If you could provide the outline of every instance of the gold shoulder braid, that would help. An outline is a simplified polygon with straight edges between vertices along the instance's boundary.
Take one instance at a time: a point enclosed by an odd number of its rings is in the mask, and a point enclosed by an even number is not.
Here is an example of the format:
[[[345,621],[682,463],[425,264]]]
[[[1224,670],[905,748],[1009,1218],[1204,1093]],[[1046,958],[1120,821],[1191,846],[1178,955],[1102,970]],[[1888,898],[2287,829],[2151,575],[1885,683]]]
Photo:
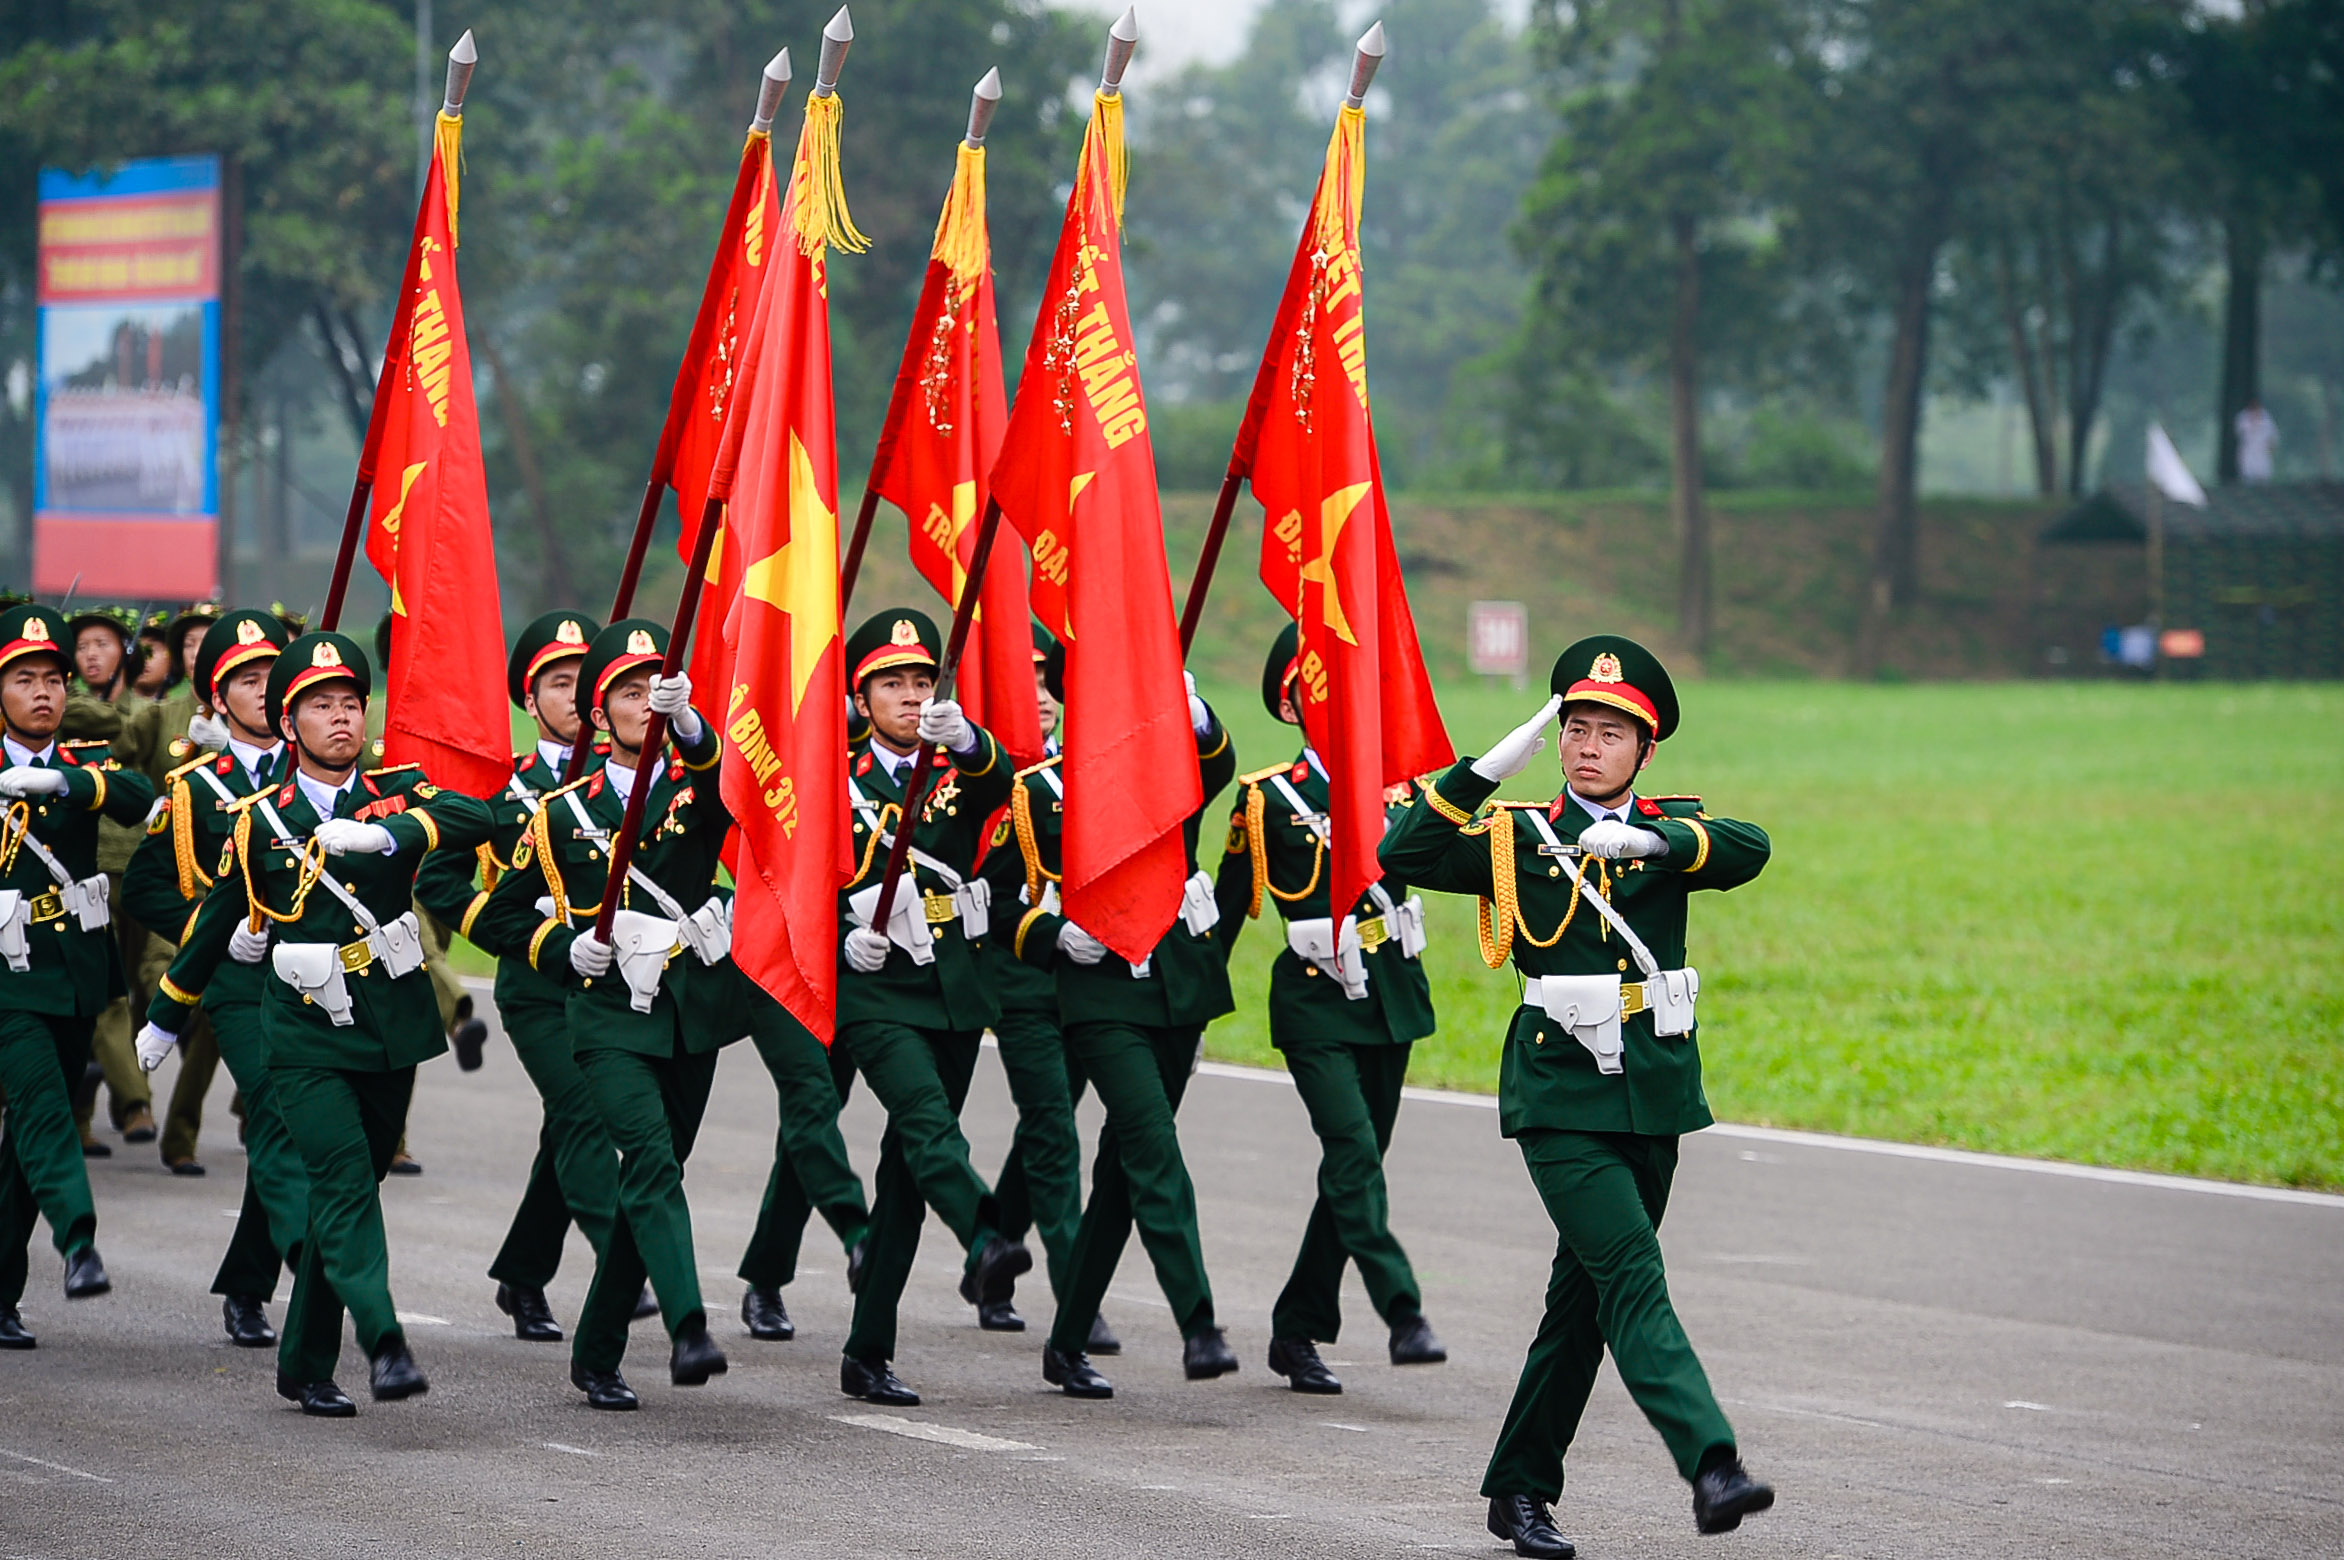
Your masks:
[[[1479,900],[1477,928],[1484,963],[1493,970],[1502,966],[1510,955],[1516,932],[1531,946],[1542,949],[1554,947],[1567,932],[1586,886],[1585,869],[1573,875],[1573,889],[1565,913],[1551,934],[1543,939],[1536,936],[1521,917],[1514,850],[1514,820],[1512,810],[1501,805],[1490,813],[1487,832],[1490,843],[1495,912],[1493,918],[1493,897]],[[1585,858],[1596,874],[1595,891],[1608,900],[1611,886],[1608,864],[1601,858]],[[1603,933],[1608,938],[1608,923],[1604,924]]]
[[[21,847],[22,842],[30,827],[31,807],[29,802],[20,801],[6,809],[5,814],[0,814],[0,875],[12,869]]]
[[[1311,876],[1301,888],[1291,893],[1277,889],[1269,880],[1266,840],[1266,801],[1259,783],[1248,786],[1246,819],[1253,883],[1248,918],[1258,917],[1264,891],[1280,902],[1293,903],[1306,899],[1317,887],[1325,867],[1328,844],[1313,831],[1313,856]]]
[[[1025,870],[1027,905],[1039,907],[1045,884],[1061,881],[1061,875],[1051,873],[1043,866],[1032,811],[1031,789],[1021,782],[1013,790],[1011,802],[1011,818]]]
[[[196,899],[213,884],[213,878],[204,872],[196,856],[191,790],[182,770],[173,774],[169,802],[169,813],[180,896],[184,899]]]
[[[509,865],[498,859],[490,844],[484,842],[476,848],[483,893],[492,892],[501,873]]]
[[[313,837],[303,848],[296,887],[287,912],[281,914],[269,907],[253,879],[249,840],[253,813],[247,808],[239,813],[233,840],[247,894],[250,911],[250,929],[258,932],[268,919],[283,924],[295,923],[301,918],[307,897],[325,870],[326,856],[323,848]]]
[[[880,837],[888,831],[890,815],[900,824],[902,816],[901,804],[891,802],[881,806],[876,813],[875,822],[861,860],[849,881],[850,885],[862,883],[871,869]]]
[[[550,808],[541,807],[533,814],[526,836],[534,845],[534,850],[554,905],[554,917],[566,928],[570,923],[570,909],[565,887],[553,852],[549,821]]]

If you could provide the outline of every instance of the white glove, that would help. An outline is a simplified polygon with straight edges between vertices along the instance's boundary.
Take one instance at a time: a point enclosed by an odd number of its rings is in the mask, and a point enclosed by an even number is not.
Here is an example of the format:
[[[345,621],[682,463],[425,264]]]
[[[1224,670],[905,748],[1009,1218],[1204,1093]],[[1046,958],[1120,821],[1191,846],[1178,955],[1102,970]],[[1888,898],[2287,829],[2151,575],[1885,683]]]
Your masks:
[[[225,748],[230,738],[230,731],[225,721],[218,716],[197,712],[190,720],[186,733],[188,741],[196,748],[216,750]]]
[[[1536,715],[1493,745],[1489,751],[1471,763],[1473,773],[1487,780],[1501,782],[1521,772],[1546,745],[1544,728],[1554,720],[1563,702],[1560,695],[1551,698]]]
[[[1193,673],[1184,670],[1183,674],[1189,711],[1193,730],[1200,737],[1212,728],[1212,712],[1199,695]]]
[[[864,927],[853,927],[846,933],[844,945],[846,958],[850,969],[865,975],[878,973],[887,961],[890,943],[884,935]]]
[[[67,794],[70,785],[63,770],[25,765],[12,766],[0,771],[0,796],[16,799]]]
[[[1069,920],[1060,927],[1057,939],[1060,949],[1079,965],[1094,966],[1100,963],[1108,952],[1106,946]]]
[[[396,839],[385,825],[335,817],[321,822],[314,831],[314,839],[329,854],[337,856],[347,854],[391,854],[396,848]]]
[[[1607,860],[1653,857],[1666,854],[1669,848],[1666,840],[1657,833],[1614,819],[1602,819],[1586,827],[1578,837],[1578,844],[1585,853]]]
[[[688,674],[679,671],[673,678],[654,674],[651,680],[650,708],[666,718],[672,732],[685,743],[697,742],[704,728],[702,720],[690,703],[692,684]]]
[[[253,930],[248,921],[240,919],[230,939],[229,956],[237,963],[251,965],[259,964],[267,954],[270,939],[267,929]]]
[[[176,1037],[150,1022],[143,1025],[135,1038],[135,1049],[138,1062],[143,1072],[150,1073],[157,1069],[178,1043]]]
[[[615,954],[612,944],[598,939],[591,930],[575,937],[569,947],[569,960],[574,970],[584,978],[593,979],[607,975],[613,966]]]
[[[941,745],[948,752],[965,753],[974,747],[976,742],[975,730],[957,702],[949,699],[939,700],[932,698],[923,704],[918,729],[921,742]]]

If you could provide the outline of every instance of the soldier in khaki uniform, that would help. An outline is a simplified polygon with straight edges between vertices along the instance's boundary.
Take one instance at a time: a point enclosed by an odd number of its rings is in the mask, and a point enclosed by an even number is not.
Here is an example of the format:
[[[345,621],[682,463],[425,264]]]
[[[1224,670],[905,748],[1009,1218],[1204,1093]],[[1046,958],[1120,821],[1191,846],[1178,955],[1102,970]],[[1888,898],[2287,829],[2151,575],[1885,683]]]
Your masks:
[[[1479,896],[1484,960],[1497,969],[1510,955],[1526,986],[1504,1042],[1499,1097],[1501,1131],[1516,1141],[1559,1236],[1544,1313],[1483,1483],[1490,1531],[1524,1555],[1563,1560],[1575,1552],[1548,1512],[1564,1486],[1564,1462],[1607,1347],[1624,1383],[1690,1484],[1699,1531],[1726,1532],[1775,1499],[1742,1468],[1735,1438],[1669,1299],[1658,1234],[1677,1160],[1679,1135],[1710,1125],[1693,1020],[1699,981],[1686,962],[1687,908],[1695,890],[1732,888],[1755,878],[1769,859],[1769,839],[1758,826],[1710,816],[1697,797],[1639,797],[1634,780],[1679,723],[1678,698],[1661,662],[1633,640],[1601,634],[1572,645],[1555,664],[1551,702],[1482,757],[1459,762],[1418,798],[1379,851],[1384,870],[1430,889]],[[1497,786],[1527,767],[1559,709],[1565,789],[1548,804],[1489,804]]]

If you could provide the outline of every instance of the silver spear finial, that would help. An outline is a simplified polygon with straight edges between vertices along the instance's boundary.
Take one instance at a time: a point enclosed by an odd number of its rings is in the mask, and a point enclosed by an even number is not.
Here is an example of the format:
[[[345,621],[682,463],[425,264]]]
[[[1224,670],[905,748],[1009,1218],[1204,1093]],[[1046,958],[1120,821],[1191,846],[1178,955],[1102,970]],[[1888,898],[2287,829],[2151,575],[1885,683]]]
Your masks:
[[[970,148],[981,148],[1002,95],[1001,79],[997,67],[989,70],[974,87],[965,141]]]
[[[1110,28],[1100,90],[1111,96],[1117,94],[1139,37],[1135,6],[1129,6]]]
[[[461,115],[469,83],[476,65],[478,56],[473,33],[468,28],[449,52],[443,108],[442,112],[452,117]]]
[[[1384,29],[1380,19],[1358,40],[1350,83],[1345,99],[1345,107],[1360,108],[1386,52]]]
[[[825,26],[819,59],[814,94],[819,97],[833,96],[847,53],[855,36],[847,6],[842,5]]]
[[[756,110],[750,127],[753,132],[769,132],[776,113],[786,94],[792,78],[792,69],[788,50],[785,46],[765,65],[761,78]]]

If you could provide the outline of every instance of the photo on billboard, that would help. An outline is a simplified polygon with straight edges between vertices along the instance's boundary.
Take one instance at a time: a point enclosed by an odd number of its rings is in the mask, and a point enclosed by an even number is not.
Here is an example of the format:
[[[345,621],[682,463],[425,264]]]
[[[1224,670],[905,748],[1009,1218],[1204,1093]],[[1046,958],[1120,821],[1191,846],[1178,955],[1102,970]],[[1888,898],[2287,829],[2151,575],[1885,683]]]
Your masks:
[[[195,302],[53,306],[42,311],[42,510],[196,516],[208,512],[210,419],[205,392],[205,305]]]

